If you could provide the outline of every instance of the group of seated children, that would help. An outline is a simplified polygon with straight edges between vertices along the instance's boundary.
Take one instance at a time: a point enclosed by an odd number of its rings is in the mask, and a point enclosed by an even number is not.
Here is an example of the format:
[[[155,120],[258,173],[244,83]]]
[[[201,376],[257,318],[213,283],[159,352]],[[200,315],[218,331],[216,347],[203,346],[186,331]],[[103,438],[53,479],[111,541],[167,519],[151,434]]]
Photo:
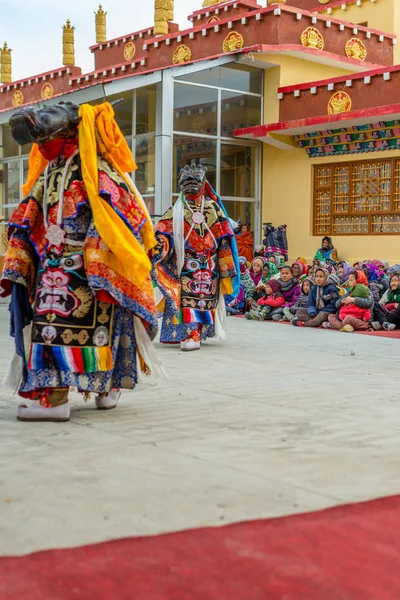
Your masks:
[[[241,281],[241,291],[238,298],[230,300],[227,305],[227,312],[232,315],[243,314],[250,320],[264,321],[269,320],[290,322],[296,327],[320,327],[348,332],[384,329],[388,332],[400,327],[400,265],[390,267],[379,260],[372,260],[350,265],[345,262],[336,262],[331,258],[336,254],[332,242],[329,237],[327,243],[323,244],[311,266],[307,265],[305,260],[300,258],[291,266],[284,264],[280,255],[256,256],[249,265],[245,257],[240,257]],[[332,257],[323,263],[322,256]]]

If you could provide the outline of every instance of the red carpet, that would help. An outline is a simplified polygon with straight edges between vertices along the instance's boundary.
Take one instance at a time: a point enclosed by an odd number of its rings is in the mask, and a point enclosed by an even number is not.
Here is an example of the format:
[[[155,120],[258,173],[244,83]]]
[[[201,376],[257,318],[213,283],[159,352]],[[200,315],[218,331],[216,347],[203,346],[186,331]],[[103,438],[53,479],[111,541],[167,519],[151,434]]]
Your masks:
[[[400,496],[365,503],[281,519],[247,522],[225,527],[189,531],[161,536],[123,540],[74,549],[44,552],[20,558],[0,558],[0,600],[285,600],[400,600]]]

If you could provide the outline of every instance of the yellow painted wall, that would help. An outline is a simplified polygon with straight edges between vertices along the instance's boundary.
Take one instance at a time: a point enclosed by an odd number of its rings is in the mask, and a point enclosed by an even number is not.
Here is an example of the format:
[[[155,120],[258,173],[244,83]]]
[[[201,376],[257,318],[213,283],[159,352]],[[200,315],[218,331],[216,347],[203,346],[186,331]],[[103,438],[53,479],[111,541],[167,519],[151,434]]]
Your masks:
[[[313,209],[312,194],[312,183],[313,165],[317,164],[338,162],[338,157],[330,157],[318,159],[309,159],[304,150],[282,151],[264,144],[263,149],[263,189],[262,222],[271,222],[276,226],[283,224],[288,225],[289,253],[289,260],[293,261],[301,255],[311,261],[321,243],[321,237],[312,236],[312,213]],[[400,263],[400,235],[378,235],[374,236],[333,236],[340,257],[352,263],[358,260],[375,257],[388,260],[392,263]],[[399,151],[392,152],[388,151],[340,157],[340,162],[391,157],[399,157]]]
[[[375,2],[365,0],[360,7],[355,4],[347,5],[345,10],[342,10],[340,6],[331,10],[330,17],[358,24],[368,22],[368,27],[397,35],[400,43],[400,0],[378,0]],[[399,44],[394,46],[394,64],[400,63],[400,49]]]
[[[336,77],[354,72],[354,70],[329,66],[320,63],[307,60],[307,55],[302,59],[290,56],[277,54],[264,55],[261,59],[266,62],[275,64],[281,68],[280,87],[316,81],[327,78]],[[259,59],[258,55],[257,60]]]

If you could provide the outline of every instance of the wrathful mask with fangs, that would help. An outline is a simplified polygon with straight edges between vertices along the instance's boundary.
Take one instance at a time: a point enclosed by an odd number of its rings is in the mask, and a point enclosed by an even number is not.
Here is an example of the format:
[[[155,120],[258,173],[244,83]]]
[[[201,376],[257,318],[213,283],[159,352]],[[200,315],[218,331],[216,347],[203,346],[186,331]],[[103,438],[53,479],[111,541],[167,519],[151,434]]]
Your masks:
[[[188,165],[183,168],[180,173],[179,182],[179,187],[185,196],[199,196],[205,185],[206,181],[206,169],[201,165],[197,165],[193,162],[190,166]]]
[[[75,131],[79,122],[79,117],[78,115],[79,107],[71,102],[60,102],[57,104],[37,109],[29,107],[19,110],[13,114],[9,122],[12,136],[18,144],[23,145],[34,143],[42,143],[58,137],[68,137]]]

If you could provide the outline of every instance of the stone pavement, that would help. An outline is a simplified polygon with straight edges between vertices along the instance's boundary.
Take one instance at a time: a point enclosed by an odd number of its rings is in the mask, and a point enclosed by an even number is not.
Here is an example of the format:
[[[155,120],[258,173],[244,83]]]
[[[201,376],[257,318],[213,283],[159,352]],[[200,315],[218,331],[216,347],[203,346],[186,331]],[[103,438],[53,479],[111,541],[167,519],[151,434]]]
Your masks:
[[[248,519],[291,514],[400,492],[399,469],[400,441],[399,431],[400,343],[396,340],[229,319],[230,339],[223,343],[207,343],[199,353],[183,354],[175,347],[158,348],[171,377],[165,385],[125,393],[118,409],[109,413],[98,412],[75,397],[72,422],[64,424],[26,424],[15,421],[15,400],[2,390],[0,401],[0,554],[22,554],[39,549],[73,546],[127,536],[149,534]],[[8,339],[7,308],[0,306],[0,376],[4,374],[13,343]]]

